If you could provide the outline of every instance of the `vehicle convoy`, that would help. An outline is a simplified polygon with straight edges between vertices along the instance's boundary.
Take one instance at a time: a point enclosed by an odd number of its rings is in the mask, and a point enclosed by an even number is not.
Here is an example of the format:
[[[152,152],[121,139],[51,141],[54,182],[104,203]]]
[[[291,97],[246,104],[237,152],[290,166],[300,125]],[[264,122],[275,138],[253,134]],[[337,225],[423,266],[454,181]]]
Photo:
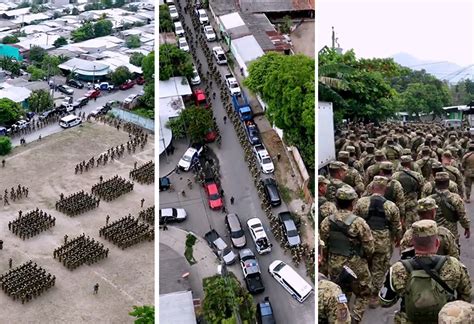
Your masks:
[[[216,231],[216,230],[212,229],[212,230],[206,233],[204,237],[208,244],[216,255],[217,257],[221,256],[227,266],[228,265],[232,264],[236,261],[236,256],[232,249],[229,247]]]
[[[334,120],[332,103],[319,101],[318,104],[318,133],[319,139],[325,139],[319,141],[318,146],[318,157],[319,161],[318,168],[319,170],[324,168],[331,162],[336,160],[335,144],[334,135]]]
[[[229,232],[232,244],[235,248],[242,248],[246,245],[246,241],[245,234],[240,221],[237,214],[232,213],[225,216],[225,222],[228,232]]]
[[[248,101],[244,93],[242,91],[241,93],[237,95],[237,94],[232,96],[232,102],[234,109],[234,110],[238,115],[241,121],[248,121],[253,119],[253,114]]]
[[[215,57],[217,64],[221,65],[226,64],[227,64],[227,59],[223,50],[222,47],[218,46],[212,48],[212,52],[214,57]]]
[[[226,74],[225,77],[225,82],[231,94],[232,95],[236,94],[240,94],[241,90],[236,78],[231,74]]]
[[[203,31],[207,41],[211,42],[216,40],[216,35],[212,26],[208,25],[204,26],[203,27]]]
[[[257,125],[255,124],[253,120],[249,120],[244,122],[244,124],[247,137],[251,145],[254,145],[261,144],[260,135]]]
[[[262,223],[259,218],[252,218],[247,221],[247,225],[251,236],[256,248],[258,254],[263,254],[270,253],[271,251],[272,244],[270,244],[266,233]]]
[[[273,173],[274,171],[274,165],[270,156],[264,145],[260,143],[261,144],[254,145],[252,148],[256,157],[262,172],[266,174]]]
[[[283,225],[283,229],[287,239],[288,243],[289,246],[292,247],[297,246],[301,244],[301,240],[297,230],[296,225],[292,217],[290,212],[282,212],[278,214],[278,216],[279,222]]]
[[[261,276],[261,273],[258,262],[253,252],[250,249],[246,248],[239,251],[239,258],[244,278],[248,291],[252,294],[256,294],[261,293],[265,290]]]

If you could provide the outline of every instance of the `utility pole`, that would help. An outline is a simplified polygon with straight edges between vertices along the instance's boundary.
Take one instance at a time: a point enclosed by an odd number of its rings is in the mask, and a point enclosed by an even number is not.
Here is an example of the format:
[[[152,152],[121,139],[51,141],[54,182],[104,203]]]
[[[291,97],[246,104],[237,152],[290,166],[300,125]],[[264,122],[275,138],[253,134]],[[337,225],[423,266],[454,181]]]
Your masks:
[[[334,26],[332,26],[332,47],[330,48],[334,49],[335,47],[335,35]]]

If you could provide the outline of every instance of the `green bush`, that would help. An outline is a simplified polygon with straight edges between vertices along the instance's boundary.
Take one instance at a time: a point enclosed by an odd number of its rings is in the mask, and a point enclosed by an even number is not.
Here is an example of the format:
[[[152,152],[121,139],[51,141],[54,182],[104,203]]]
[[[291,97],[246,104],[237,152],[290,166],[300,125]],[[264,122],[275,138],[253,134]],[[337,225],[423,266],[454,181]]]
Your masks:
[[[0,136],[0,155],[6,155],[10,153],[12,148],[12,146],[10,138],[5,136]]]

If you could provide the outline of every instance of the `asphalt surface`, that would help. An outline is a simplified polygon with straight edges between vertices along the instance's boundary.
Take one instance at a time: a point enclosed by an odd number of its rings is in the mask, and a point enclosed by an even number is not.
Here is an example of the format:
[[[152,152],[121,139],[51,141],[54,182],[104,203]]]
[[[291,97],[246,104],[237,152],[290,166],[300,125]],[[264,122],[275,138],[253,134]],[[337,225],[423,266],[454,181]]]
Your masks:
[[[285,253],[271,233],[269,222],[260,206],[260,200],[244,158],[244,154],[234,129],[232,123],[223,124],[223,118],[226,112],[218,94],[215,100],[212,100],[212,108],[222,135],[222,144],[219,150],[215,144],[209,145],[219,159],[222,188],[224,192],[228,213],[237,213],[246,231],[247,245],[257,256],[260,266],[265,287],[265,292],[255,297],[256,302],[261,301],[264,296],[269,296],[274,310],[277,322],[286,323],[313,323],[315,319],[315,302],[314,293],[302,304],[293,299],[286,291],[268,272],[268,265],[275,260],[281,260],[295,268],[289,253]],[[230,240],[224,224],[224,215],[221,211],[217,212],[209,209],[206,196],[204,190],[195,184],[192,190],[187,189],[186,178],[193,180],[193,173],[172,174],[171,178],[176,190],[175,192],[160,192],[160,208],[173,207],[186,209],[189,218],[178,226],[186,230],[191,231],[202,237],[208,231],[213,228],[223,237],[230,246]],[[258,256],[246,226],[246,220],[257,216],[262,222],[273,246],[272,252],[266,255]],[[198,44],[196,55],[203,67],[203,73],[207,72],[207,61],[202,50]],[[190,15],[181,15],[181,21],[195,32]],[[306,276],[306,267],[301,263],[296,270],[310,283],[310,278]],[[242,274],[240,265],[236,264],[228,268],[241,278]],[[284,205],[273,209],[274,215],[289,209]],[[226,65],[218,67],[222,75],[228,73],[229,69]],[[211,92],[220,93],[214,81]],[[235,199],[234,205],[230,205],[229,199],[232,195]],[[218,46],[217,42],[210,42],[209,47]],[[182,197],[180,191],[186,189],[186,196]],[[182,154],[183,152],[176,151],[175,154]],[[205,88],[203,83],[198,88]],[[180,1],[183,7],[185,5],[184,1]]]
[[[136,85],[129,90],[117,90],[109,93],[108,91],[102,91],[101,94],[96,101],[91,100],[83,107],[75,110],[75,114],[86,112],[86,116],[93,110],[101,106],[105,105],[105,103],[112,100],[117,101],[122,101],[130,95],[139,93],[144,87],[140,85]],[[20,139],[24,138],[27,143],[38,140],[40,134],[43,138],[49,135],[65,130],[59,126],[59,123],[53,123],[45,127],[23,135],[15,135],[12,139],[12,145],[16,146],[20,145]],[[81,89],[72,88],[74,89],[73,99],[75,100],[81,98],[89,90],[85,87]],[[62,100],[66,95],[58,91],[54,93],[55,104],[59,105]],[[35,115],[34,119],[38,118]]]

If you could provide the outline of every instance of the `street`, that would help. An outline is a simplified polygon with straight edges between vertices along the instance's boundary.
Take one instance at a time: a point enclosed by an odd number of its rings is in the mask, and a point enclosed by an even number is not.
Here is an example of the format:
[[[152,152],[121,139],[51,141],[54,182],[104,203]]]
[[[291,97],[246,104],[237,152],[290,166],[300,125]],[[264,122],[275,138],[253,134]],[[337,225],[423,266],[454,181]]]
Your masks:
[[[219,160],[222,189],[224,190],[225,205],[229,213],[237,213],[246,232],[247,245],[257,256],[260,266],[265,287],[265,292],[255,297],[256,302],[263,300],[263,296],[269,296],[275,313],[276,321],[283,323],[313,323],[315,319],[315,303],[314,292],[302,305],[293,299],[289,293],[268,273],[268,267],[270,263],[277,259],[281,260],[295,268],[290,255],[285,253],[271,233],[268,219],[260,206],[260,200],[255,187],[244,157],[244,153],[232,124],[230,123],[224,124],[223,119],[226,114],[219,95],[211,102],[213,112],[218,124],[222,138],[222,144],[220,149],[214,144],[209,145]],[[192,191],[188,189],[186,182],[189,177],[193,181],[193,172],[172,174],[171,181],[176,188],[176,192],[160,192],[160,208],[172,207],[187,209],[188,219],[177,226],[192,232],[201,237],[213,227],[226,241],[230,245],[230,240],[224,222],[224,214],[220,211],[216,212],[209,209],[207,202],[207,198],[203,189],[194,183]],[[262,221],[273,247],[272,252],[267,255],[261,256],[257,254],[252,240],[246,228],[247,219],[257,217]],[[196,56],[202,65],[202,73],[204,74],[208,71],[207,60],[198,42]],[[195,34],[190,15],[182,15],[181,19]],[[242,279],[242,273],[240,265],[236,264],[228,268]],[[309,282],[304,264],[295,269]],[[176,159],[182,155],[186,149],[185,144],[175,151]],[[282,211],[289,210],[284,204],[272,210],[275,215]],[[229,68],[225,65],[218,67],[221,75],[229,73]],[[220,93],[219,89],[214,81],[210,92]],[[208,43],[209,48],[217,46],[217,42]],[[231,195],[235,198],[234,205],[229,204]],[[184,198],[180,193],[183,189],[187,191]],[[204,89],[206,85],[202,84],[195,87]],[[185,1],[181,1],[181,5],[185,6]],[[197,39],[196,34],[192,39]],[[160,176],[165,175],[160,172]]]

